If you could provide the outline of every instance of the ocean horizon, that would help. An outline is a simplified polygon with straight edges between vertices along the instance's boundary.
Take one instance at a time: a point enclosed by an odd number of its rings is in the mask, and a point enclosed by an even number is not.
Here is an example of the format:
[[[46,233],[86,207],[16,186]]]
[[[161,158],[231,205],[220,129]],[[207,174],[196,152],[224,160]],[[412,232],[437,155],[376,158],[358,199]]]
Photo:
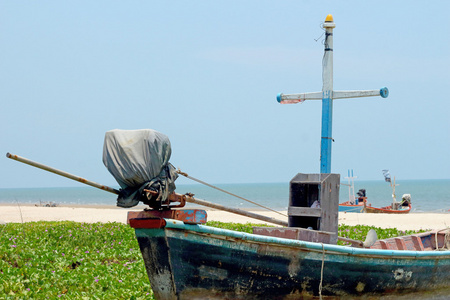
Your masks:
[[[58,205],[84,205],[115,206],[117,196],[111,193],[88,186],[78,187],[57,187],[35,188],[0,188],[0,204],[10,204],[39,205],[51,203]],[[442,179],[440,180],[409,180],[397,181],[396,194],[397,200],[401,200],[403,194],[410,194],[412,201],[412,212],[423,212],[450,213],[450,179]],[[274,210],[287,210],[289,199],[289,182],[285,183],[251,183],[229,184],[216,184],[217,187]],[[260,210],[261,207],[229,195],[207,186],[195,183],[195,184],[178,184],[176,192],[181,194],[193,193],[196,198],[235,208]],[[382,181],[354,181],[355,193],[360,189],[365,189],[368,200],[374,207],[380,207],[390,205],[392,201],[392,191],[389,183]],[[345,182],[341,182],[339,203],[349,200],[349,190]],[[187,207],[197,207],[197,205],[187,203]]]

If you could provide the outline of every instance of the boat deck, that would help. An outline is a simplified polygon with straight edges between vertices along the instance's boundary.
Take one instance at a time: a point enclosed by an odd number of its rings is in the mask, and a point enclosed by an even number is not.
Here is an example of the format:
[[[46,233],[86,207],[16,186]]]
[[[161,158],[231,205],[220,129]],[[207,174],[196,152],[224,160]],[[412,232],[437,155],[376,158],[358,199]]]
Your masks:
[[[441,249],[450,249],[450,229],[443,230],[423,233],[408,236],[398,237],[381,240],[376,241],[374,245],[369,248],[371,249],[378,249],[399,250],[422,251],[431,251]]]

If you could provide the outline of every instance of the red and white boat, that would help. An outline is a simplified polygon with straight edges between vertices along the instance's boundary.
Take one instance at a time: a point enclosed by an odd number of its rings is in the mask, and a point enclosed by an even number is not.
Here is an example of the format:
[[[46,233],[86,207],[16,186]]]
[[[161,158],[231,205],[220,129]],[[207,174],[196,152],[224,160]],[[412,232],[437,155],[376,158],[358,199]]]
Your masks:
[[[392,189],[392,196],[393,200],[392,205],[379,208],[374,207],[370,206],[364,206],[363,211],[366,213],[377,213],[400,214],[406,214],[410,212],[411,208],[411,194],[404,194],[402,197],[402,201],[398,202],[396,199],[395,188],[398,184],[395,183],[395,176],[392,184],[390,175],[388,170],[383,170],[386,182],[389,182]]]

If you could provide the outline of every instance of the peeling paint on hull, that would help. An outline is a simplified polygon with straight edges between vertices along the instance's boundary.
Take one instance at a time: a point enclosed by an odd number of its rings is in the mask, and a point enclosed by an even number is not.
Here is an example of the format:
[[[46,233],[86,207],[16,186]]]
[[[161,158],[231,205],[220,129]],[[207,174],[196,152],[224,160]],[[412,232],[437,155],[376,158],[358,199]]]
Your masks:
[[[425,251],[421,252],[369,249],[359,249],[254,235],[197,225],[188,225],[168,219],[166,228],[147,229],[137,228],[136,235],[141,249],[152,288],[157,299],[266,299],[270,295],[270,299],[295,299],[321,296],[336,297],[353,297],[373,295],[400,295],[408,293],[444,289],[450,289],[450,251]],[[318,289],[322,280],[322,291]],[[323,265],[323,276],[320,275]]]

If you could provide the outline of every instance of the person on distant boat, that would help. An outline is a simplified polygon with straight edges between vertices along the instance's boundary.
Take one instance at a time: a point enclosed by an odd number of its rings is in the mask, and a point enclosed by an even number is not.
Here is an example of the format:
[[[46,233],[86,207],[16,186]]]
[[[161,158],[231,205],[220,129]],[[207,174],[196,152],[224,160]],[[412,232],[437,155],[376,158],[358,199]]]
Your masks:
[[[402,201],[401,205],[403,206],[407,206],[405,207],[409,206],[410,202],[411,204],[411,195],[409,194],[404,194],[402,197]]]
[[[358,197],[356,201],[356,204],[359,204],[360,201],[364,201],[364,200],[366,196],[366,190],[364,189],[360,189],[357,193]]]

